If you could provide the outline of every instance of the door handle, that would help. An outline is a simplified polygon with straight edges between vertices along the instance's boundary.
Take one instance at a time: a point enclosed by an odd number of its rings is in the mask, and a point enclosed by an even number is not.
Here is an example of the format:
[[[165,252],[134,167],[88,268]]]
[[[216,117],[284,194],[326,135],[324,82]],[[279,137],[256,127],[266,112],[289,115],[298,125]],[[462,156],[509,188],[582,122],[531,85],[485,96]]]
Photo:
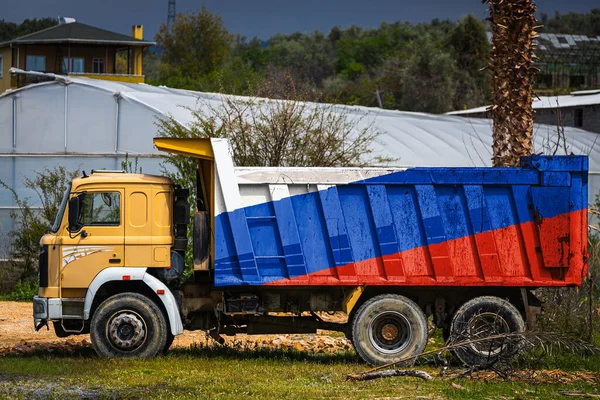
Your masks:
[[[120,258],[111,258],[110,260],[109,258],[109,263],[114,264],[118,264],[122,261],[121,260]]]

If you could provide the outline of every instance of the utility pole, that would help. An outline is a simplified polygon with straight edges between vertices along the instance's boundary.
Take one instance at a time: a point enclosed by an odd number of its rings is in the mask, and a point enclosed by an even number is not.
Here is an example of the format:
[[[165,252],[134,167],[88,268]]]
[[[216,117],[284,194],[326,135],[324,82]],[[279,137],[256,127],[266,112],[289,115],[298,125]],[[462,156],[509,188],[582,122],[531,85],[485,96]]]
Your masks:
[[[167,24],[167,28],[170,33],[171,29],[171,28],[174,23],[176,15],[176,0],[168,0],[168,11]]]

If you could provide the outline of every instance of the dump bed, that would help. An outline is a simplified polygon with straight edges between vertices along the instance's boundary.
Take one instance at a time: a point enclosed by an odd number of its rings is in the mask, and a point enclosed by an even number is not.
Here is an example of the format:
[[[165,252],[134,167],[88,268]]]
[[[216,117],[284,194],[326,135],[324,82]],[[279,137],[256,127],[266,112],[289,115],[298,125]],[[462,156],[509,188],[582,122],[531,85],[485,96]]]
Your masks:
[[[579,285],[587,270],[587,156],[533,156],[522,159],[521,168],[420,168],[404,169],[256,168],[235,168],[229,159],[215,152],[214,278],[216,286],[259,285],[287,285],[302,286],[325,285],[474,286],[554,286]]]

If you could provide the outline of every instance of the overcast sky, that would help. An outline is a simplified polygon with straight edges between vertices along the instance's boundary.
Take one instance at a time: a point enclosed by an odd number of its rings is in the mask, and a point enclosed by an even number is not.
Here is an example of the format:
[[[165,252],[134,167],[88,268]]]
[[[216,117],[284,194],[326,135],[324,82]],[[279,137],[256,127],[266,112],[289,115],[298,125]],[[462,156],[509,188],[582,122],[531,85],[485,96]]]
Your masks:
[[[383,21],[393,22],[399,20],[417,23],[431,20],[435,18],[455,20],[470,13],[480,18],[485,18],[486,7],[478,0],[294,0],[177,0],[177,13],[198,9],[204,4],[213,12],[220,14],[230,32],[265,39],[276,33],[309,32],[316,30],[327,32],[335,25],[346,27],[354,24],[364,27],[376,27]],[[160,23],[166,20],[168,0],[0,0],[0,19],[19,22],[27,18],[67,16],[76,18],[80,22],[130,35],[132,24],[144,24],[145,39],[153,39]],[[551,14],[556,10],[565,13],[571,11],[586,12],[595,7],[600,7],[598,0],[539,0],[537,10]]]

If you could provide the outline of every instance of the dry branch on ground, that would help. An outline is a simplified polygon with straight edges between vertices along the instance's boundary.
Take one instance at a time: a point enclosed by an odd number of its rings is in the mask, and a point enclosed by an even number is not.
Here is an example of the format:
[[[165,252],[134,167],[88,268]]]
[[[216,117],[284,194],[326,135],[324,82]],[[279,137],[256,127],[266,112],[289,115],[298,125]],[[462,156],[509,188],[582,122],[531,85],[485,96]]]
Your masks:
[[[420,370],[403,370],[389,369],[391,370],[386,370],[360,374],[349,374],[347,377],[348,380],[355,381],[360,381],[371,380],[379,378],[398,376],[407,377],[415,377],[423,379],[428,381],[433,379],[427,372]]]

